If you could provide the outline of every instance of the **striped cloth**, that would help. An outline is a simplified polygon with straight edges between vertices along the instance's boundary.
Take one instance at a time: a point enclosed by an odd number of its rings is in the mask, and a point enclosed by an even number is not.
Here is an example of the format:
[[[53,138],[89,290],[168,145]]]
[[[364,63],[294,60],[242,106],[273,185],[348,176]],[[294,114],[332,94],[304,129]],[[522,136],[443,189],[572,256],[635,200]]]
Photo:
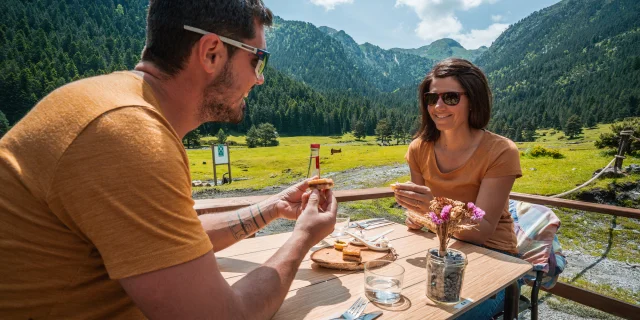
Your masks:
[[[517,246],[518,252],[521,258],[533,264],[533,270],[524,276],[524,280],[530,283],[535,280],[536,271],[543,271],[544,273],[541,283],[543,287],[548,289],[553,287],[556,283],[560,273],[563,271],[566,265],[566,257],[563,255],[561,246],[556,235],[556,233],[560,226],[560,220],[549,207],[513,200],[509,200],[509,210],[514,220],[514,229],[517,239]]]

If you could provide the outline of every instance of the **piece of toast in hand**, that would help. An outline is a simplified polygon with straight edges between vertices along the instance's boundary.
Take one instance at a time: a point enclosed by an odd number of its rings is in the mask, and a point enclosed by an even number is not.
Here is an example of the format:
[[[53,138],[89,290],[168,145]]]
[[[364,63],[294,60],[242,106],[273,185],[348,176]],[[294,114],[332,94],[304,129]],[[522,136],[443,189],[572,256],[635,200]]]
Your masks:
[[[316,189],[320,190],[331,189],[334,185],[334,183],[332,179],[328,178],[322,178],[318,179],[310,180],[308,184],[310,189]]]

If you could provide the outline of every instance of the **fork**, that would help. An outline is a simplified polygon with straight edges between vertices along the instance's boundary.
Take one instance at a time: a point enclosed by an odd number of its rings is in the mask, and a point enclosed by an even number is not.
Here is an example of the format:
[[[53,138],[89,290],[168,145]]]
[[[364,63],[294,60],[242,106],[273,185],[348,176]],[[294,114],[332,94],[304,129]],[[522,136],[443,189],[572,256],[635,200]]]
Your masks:
[[[352,320],[360,316],[366,307],[369,302],[367,299],[362,299],[364,298],[360,297],[351,305],[351,307],[341,315],[344,319],[348,320]],[[337,318],[340,319],[342,318]]]

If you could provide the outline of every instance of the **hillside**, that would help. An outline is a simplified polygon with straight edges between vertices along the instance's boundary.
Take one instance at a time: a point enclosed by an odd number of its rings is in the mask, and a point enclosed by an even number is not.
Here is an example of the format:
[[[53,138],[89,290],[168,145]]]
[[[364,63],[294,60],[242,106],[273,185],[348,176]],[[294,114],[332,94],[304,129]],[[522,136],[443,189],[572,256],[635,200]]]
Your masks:
[[[379,93],[392,92],[402,87],[409,86],[415,86],[424,76],[433,65],[435,61],[411,54],[389,51],[368,43],[359,46],[345,31],[338,31],[329,27],[316,27],[310,23],[295,21],[288,21],[276,17],[273,27],[267,33],[268,50],[273,53],[272,61],[275,68],[288,74],[297,80],[302,81],[319,90],[333,90],[346,91],[369,96],[374,96]]]
[[[42,1],[27,2],[16,0],[0,1],[0,135],[6,131],[6,124],[13,125],[19,120],[43,97],[56,88],[72,81],[100,74],[132,69],[138,61],[144,44],[147,0],[133,0],[120,4],[112,0],[103,0],[87,3],[77,1],[49,0],[46,7]],[[282,71],[268,67],[266,74],[266,84],[255,89],[249,97],[247,115],[244,122],[238,125],[229,125],[212,123],[203,125],[200,129],[203,134],[215,134],[220,127],[245,132],[254,124],[272,122],[281,134],[295,135],[300,134],[332,135],[351,130],[355,121],[362,121],[368,134],[373,134],[378,119],[389,118],[400,124],[412,123],[413,115],[388,107],[406,104],[413,106],[413,102],[397,94],[379,95],[379,90],[368,84],[355,68],[348,69],[353,63],[344,55],[331,55],[331,63],[315,67],[312,74],[318,81],[312,83],[318,87],[323,83],[335,84],[346,78],[354,87],[356,92],[320,92],[304,82],[304,78],[294,76],[297,72],[314,64],[307,59],[304,64],[289,64],[287,69],[278,62],[296,56],[304,59],[305,50],[289,50],[284,48],[280,57],[272,60],[277,69],[280,64]],[[310,39],[321,39],[325,41],[309,51],[317,51],[326,48],[341,50],[341,44],[313,26],[303,33]],[[277,49],[279,41],[270,41],[270,50]],[[369,91],[373,99],[361,96]]]
[[[414,49],[391,48],[392,51],[412,54],[438,61],[450,57],[456,57],[466,59],[473,62],[483,53],[488,49],[486,45],[474,50],[467,50],[458,42],[452,39],[445,38],[443,39],[437,40],[430,44]]]
[[[495,97],[494,114],[489,129],[519,142],[536,128],[561,127],[572,114],[579,115],[586,126],[640,114],[640,3],[636,0],[565,0],[537,12],[511,26],[487,49],[467,50],[451,39],[442,39],[422,48],[385,50],[371,43],[358,44],[344,31],[303,22],[275,19],[274,27],[267,31],[268,48],[272,53],[266,84],[255,89],[250,96],[246,121],[239,125],[206,124],[200,128],[206,134],[214,133],[221,127],[244,132],[252,125],[267,121],[274,123],[281,134],[335,135],[351,130],[358,121],[365,124],[367,134],[372,135],[378,120],[386,118],[396,127],[410,131],[419,112],[416,99],[416,86],[437,60],[450,56],[459,56],[473,60],[488,73]],[[132,69],[137,62],[144,43],[147,0],[100,0],[87,3],[76,0],[19,1],[6,0],[0,3],[0,131],[6,130],[6,124],[13,125],[40,99],[57,87],[78,79],[119,70]]]
[[[528,128],[561,127],[572,114],[579,115],[586,126],[640,114],[640,2],[636,0],[564,0],[555,5],[534,13],[506,30],[476,62],[487,72],[494,91],[495,101],[494,117],[490,129],[521,141],[521,132]]]

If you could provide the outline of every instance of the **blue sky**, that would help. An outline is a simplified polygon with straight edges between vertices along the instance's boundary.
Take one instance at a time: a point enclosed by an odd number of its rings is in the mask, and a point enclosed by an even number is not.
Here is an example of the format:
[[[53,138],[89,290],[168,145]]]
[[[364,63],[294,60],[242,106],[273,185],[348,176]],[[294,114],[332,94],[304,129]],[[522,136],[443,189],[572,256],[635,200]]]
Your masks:
[[[445,37],[455,39],[468,49],[475,49],[482,45],[488,46],[510,25],[536,11],[559,2],[559,0],[263,0],[268,7],[277,15],[286,20],[306,21],[318,26],[328,26],[338,30],[343,30],[359,44],[366,42],[388,49],[393,47],[406,48],[418,48]]]

